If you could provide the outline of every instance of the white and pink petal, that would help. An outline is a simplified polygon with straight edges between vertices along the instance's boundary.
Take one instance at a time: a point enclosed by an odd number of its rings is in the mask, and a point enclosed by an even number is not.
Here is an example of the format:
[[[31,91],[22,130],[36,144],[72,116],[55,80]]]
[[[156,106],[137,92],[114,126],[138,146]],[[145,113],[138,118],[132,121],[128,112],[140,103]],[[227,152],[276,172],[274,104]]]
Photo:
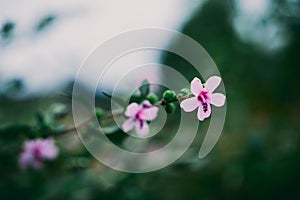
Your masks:
[[[180,103],[180,107],[186,112],[191,112],[196,109],[199,105],[199,104],[196,97],[191,97],[193,98],[189,98],[184,100]]]
[[[141,136],[144,136],[148,134],[149,132],[149,124],[148,126],[147,122],[143,121],[140,125],[140,123],[136,123],[135,129],[137,134]]]
[[[213,93],[212,95],[211,93],[211,98],[210,103],[215,106],[220,107],[224,105],[225,104],[225,100],[226,98],[224,94],[218,93]]]
[[[141,114],[140,117],[142,120],[148,120],[146,121],[154,120],[157,116],[157,115],[159,108],[155,106],[152,106],[152,107],[145,109],[144,108]]]
[[[198,109],[197,116],[200,121],[202,121],[207,118],[211,115],[211,107],[209,103],[207,103],[206,106],[206,108],[203,107],[205,106],[201,104]]]
[[[41,155],[40,156],[45,159],[51,159],[55,158],[58,154],[58,149],[55,145],[55,143],[53,139],[51,137],[50,139],[46,139],[42,141],[42,147],[40,153]]]
[[[221,78],[218,76],[212,76],[206,81],[205,86],[205,88],[212,93],[219,85],[221,82]]]
[[[190,87],[190,89],[193,95],[194,94],[196,96],[200,93],[203,88],[203,86],[200,79],[196,77],[192,80]]]
[[[140,108],[140,106],[136,103],[134,103],[136,102],[132,103],[129,105],[128,106],[126,109],[125,114],[127,117],[131,117],[135,115],[138,111]]]
[[[153,105],[147,100],[144,100],[141,105],[143,106],[140,108],[149,108]]]
[[[134,127],[135,123],[130,117],[129,119],[125,120],[122,126],[122,128],[124,132],[128,132]]]

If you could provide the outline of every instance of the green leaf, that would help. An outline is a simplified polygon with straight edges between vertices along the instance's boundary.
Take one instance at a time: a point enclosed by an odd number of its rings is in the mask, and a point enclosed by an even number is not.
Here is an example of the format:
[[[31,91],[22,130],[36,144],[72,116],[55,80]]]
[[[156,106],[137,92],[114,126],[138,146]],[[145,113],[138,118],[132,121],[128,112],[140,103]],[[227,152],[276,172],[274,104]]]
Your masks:
[[[110,99],[113,97],[107,93],[103,91],[102,90],[103,95],[109,98]]]
[[[142,83],[140,87],[139,86],[139,91],[140,91],[142,96],[145,97],[149,94],[150,90],[150,85],[147,79],[145,79]]]
[[[136,103],[140,104],[141,103],[143,99],[140,95],[135,95],[135,94],[131,96],[129,102],[130,103],[136,102]]]
[[[37,25],[36,27],[36,31],[41,31],[43,30],[51,24],[53,23],[56,18],[57,17],[53,15],[50,15],[46,16],[42,19],[41,20]]]
[[[40,127],[42,127],[46,125],[45,117],[44,116],[41,112],[37,112],[35,116],[37,123]]]
[[[10,21],[8,21],[5,23],[4,24],[0,30],[0,32],[1,36],[5,39],[11,37],[13,32],[15,28],[15,23]]]

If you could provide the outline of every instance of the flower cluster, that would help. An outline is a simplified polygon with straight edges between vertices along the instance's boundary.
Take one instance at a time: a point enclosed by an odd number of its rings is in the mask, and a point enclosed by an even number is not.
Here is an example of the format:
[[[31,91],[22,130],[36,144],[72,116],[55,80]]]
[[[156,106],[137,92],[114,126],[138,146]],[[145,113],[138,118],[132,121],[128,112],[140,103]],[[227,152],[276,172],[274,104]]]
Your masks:
[[[181,91],[185,98],[181,98],[182,96],[176,96],[176,92],[169,90],[165,91],[163,95],[163,99],[159,102],[165,107],[166,111],[174,111],[175,107],[173,102],[177,101],[181,101],[180,106],[185,112],[191,112],[198,108],[197,114],[197,118],[201,121],[207,118],[211,115],[211,104],[217,107],[223,106],[226,98],[224,94],[218,93],[213,93],[218,86],[221,82],[221,78],[217,76],[211,76],[204,85],[199,78],[195,77],[192,81],[190,87],[191,94],[188,93],[186,89],[182,89]],[[149,101],[145,100],[139,105],[135,102],[130,104],[127,108],[125,112],[125,116],[129,117],[123,124],[122,128],[124,132],[129,132],[134,126],[138,135],[146,135],[149,131],[149,127],[147,122],[155,119],[157,115],[158,109],[157,105],[152,105]],[[193,95],[191,98],[190,95]]]
[[[24,169],[28,167],[29,166],[31,166],[36,169],[40,169],[42,166],[42,161],[45,160],[51,160],[55,158],[58,154],[58,150],[54,143],[54,139],[37,139],[33,140],[27,140],[24,142],[22,151],[19,157],[19,164],[20,168]]]
[[[175,112],[178,105],[186,112],[191,112],[198,108],[197,114],[197,118],[202,121],[211,115],[211,104],[217,107],[224,106],[226,98],[224,94],[214,92],[221,82],[221,78],[217,76],[212,76],[203,84],[200,79],[196,77],[193,79],[190,85],[190,89],[184,88],[177,94],[172,90],[165,90],[160,100],[156,94],[150,92],[150,84],[145,80],[139,89],[140,93],[133,95],[130,99],[130,103],[125,110],[120,110],[117,114],[124,115],[128,118],[122,123],[122,129],[124,132],[128,132],[134,129],[138,136],[146,136],[149,132],[149,122],[156,119],[160,107],[164,108],[166,112],[170,114]],[[39,139],[27,140],[23,143],[23,147],[19,157],[19,165],[21,169],[25,169],[28,167],[32,167],[35,169],[40,169],[43,165],[43,161],[48,160],[52,160],[56,158],[58,154],[58,150],[53,139],[51,138],[44,139]],[[107,113],[100,108],[95,108],[95,114],[99,122],[112,116],[116,112]],[[59,133],[57,133],[54,129],[52,133],[48,128],[47,137],[61,135],[70,132],[76,131],[76,127],[64,130]],[[40,116],[39,121],[44,127],[44,120]],[[90,121],[86,121],[82,126],[87,124]],[[118,130],[113,127],[112,132]],[[107,97],[111,98],[111,96],[104,93]]]

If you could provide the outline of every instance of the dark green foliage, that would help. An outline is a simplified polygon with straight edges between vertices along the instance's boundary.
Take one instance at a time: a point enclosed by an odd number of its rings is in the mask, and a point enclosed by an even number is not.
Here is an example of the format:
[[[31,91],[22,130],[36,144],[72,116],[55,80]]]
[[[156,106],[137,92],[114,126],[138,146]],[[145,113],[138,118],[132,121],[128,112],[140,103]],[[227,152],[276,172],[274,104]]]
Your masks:
[[[95,113],[98,121],[100,121],[103,117],[105,114],[104,110],[98,107],[95,108]]]
[[[177,98],[176,95],[175,91],[171,90],[166,90],[163,94],[163,98],[167,103],[176,101]]]
[[[197,12],[183,28],[183,32],[197,40],[209,53],[218,66],[225,84],[227,95],[227,115],[224,130],[217,144],[211,153],[204,159],[198,161],[197,154],[210,121],[202,122],[199,126],[199,132],[190,149],[177,161],[170,166],[158,171],[142,174],[131,174],[114,171],[98,163],[79,143],[77,149],[65,149],[60,146],[62,152],[57,160],[47,163],[42,171],[29,170],[20,172],[17,165],[17,158],[24,138],[38,137],[41,124],[49,122],[42,108],[43,117],[37,121],[25,123],[5,125],[0,125],[0,199],[122,199],[126,200],[137,199],[147,200],[158,199],[205,199],[209,200],[226,199],[256,200],[279,199],[299,199],[300,161],[300,141],[299,137],[300,123],[299,119],[300,107],[298,77],[300,73],[299,61],[300,43],[300,15],[292,15],[288,9],[296,10],[300,7],[288,0],[274,0],[271,13],[265,20],[277,20],[286,27],[290,42],[280,50],[268,52],[249,42],[243,41],[238,37],[232,26],[235,9],[233,1],[225,0],[210,0]],[[181,73],[189,80],[200,75],[183,59],[171,54],[165,54],[162,59],[165,64],[173,67]],[[2,108],[0,114],[9,116],[12,122],[18,122],[19,118],[25,111],[11,102],[10,112]],[[169,124],[159,136],[169,138],[172,129],[179,124],[173,118],[177,117],[178,108],[175,115],[168,115]],[[109,134],[108,138],[114,143],[122,147],[128,135],[119,130],[114,134]],[[129,101],[139,103],[146,98],[149,92],[147,88],[143,92],[143,97],[134,94]],[[72,138],[68,139],[62,139],[63,147],[67,141],[71,143],[76,139]],[[182,95],[191,92],[187,89],[178,93]],[[2,105],[9,105],[6,100],[0,99]],[[180,45],[180,41],[174,41],[172,45]],[[27,118],[31,119],[33,115],[27,114]],[[32,110],[28,105],[24,103],[28,110]],[[133,165],[138,164],[133,161]]]
[[[151,93],[147,95],[146,99],[149,100],[150,103],[153,104],[157,103],[159,100],[158,96],[156,94],[152,93]]]
[[[139,95],[133,94],[130,98],[129,103],[131,103],[135,102],[139,104],[143,101],[143,98]]]
[[[8,21],[4,23],[2,27],[0,32],[3,39],[4,37],[5,39],[11,37],[13,33],[13,31],[15,27],[15,23],[11,21]]]
[[[37,32],[38,31],[42,31],[43,30],[49,26],[55,21],[56,17],[57,16],[51,15],[47,15],[49,16],[46,16],[40,20],[36,27]]]
[[[21,125],[16,124],[12,125],[2,126],[0,128],[0,134],[1,140],[8,141],[13,141],[18,139],[21,138],[23,139],[27,137],[32,138],[36,137],[37,134],[35,130],[30,126],[26,125]]]
[[[165,108],[166,112],[170,114],[174,113],[176,109],[176,105],[173,103],[167,103],[165,106]]]

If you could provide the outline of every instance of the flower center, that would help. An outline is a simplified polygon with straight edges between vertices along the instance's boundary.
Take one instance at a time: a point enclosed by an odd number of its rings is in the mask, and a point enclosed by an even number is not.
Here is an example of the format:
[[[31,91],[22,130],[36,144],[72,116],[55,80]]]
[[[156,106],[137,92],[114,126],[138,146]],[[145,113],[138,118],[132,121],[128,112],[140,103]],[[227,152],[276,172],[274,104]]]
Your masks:
[[[207,90],[203,90],[198,94],[197,99],[202,105],[205,103],[209,100],[209,94]]]
[[[39,158],[40,160],[41,154],[41,147],[39,146],[35,147],[33,150],[33,154],[34,158],[38,160]]]
[[[136,120],[140,120],[140,116],[142,112],[142,110],[139,110],[136,114],[134,119]]]
[[[202,105],[203,109],[203,111],[205,114],[208,110],[208,106],[207,102],[210,98],[209,96],[209,92],[207,90],[203,90],[198,94],[197,99]]]
[[[143,110],[139,110],[136,114],[134,120],[134,121],[138,121],[141,128],[143,127],[144,122],[145,121],[141,119],[140,115],[142,114]]]
[[[202,103],[204,113],[206,113],[208,111],[208,107],[207,103]]]

